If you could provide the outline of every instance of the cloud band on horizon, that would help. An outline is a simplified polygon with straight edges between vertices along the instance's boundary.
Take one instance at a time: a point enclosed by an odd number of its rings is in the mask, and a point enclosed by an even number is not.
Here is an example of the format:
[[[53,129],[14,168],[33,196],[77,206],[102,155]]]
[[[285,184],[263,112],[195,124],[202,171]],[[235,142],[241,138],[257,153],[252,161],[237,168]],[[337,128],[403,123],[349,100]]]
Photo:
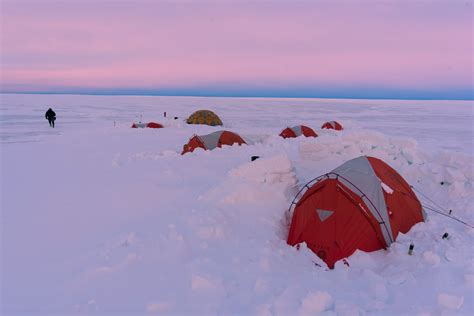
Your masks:
[[[341,97],[446,98],[472,99],[473,82],[472,61],[472,3],[463,1],[419,2],[333,2],[315,1],[294,3],[287,1],[259,2],[150,2],[146,1],[112,2],[47,2],[9,1],[2,4],[2,32],[1,87],[3,92],[101,92],[176,92],[185,95],[229,95],[284,96]]]

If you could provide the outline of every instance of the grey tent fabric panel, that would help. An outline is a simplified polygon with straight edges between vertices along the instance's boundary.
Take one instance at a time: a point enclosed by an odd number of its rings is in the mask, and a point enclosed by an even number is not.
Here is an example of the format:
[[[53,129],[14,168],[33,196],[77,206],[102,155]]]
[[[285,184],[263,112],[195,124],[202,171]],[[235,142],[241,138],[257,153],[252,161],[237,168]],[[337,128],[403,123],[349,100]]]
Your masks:
[[[201,136],[198,136],[200,139],[204,144],[206,148],[207,149],[211,150],[217,147],[219,140],[223,131],[216,131],[218,132],[213,132],[213,133]]]
[[[321,222],[323,222],[334,213],[334,211],[318,209],[316,209],[316,211]]]
[[[329,123],[335,130],[336,128],[336,122],[334,121],[330,121]]]
[[[387,246],[390,246],[391,244],[394,240],[392,234],[391,228],[390,221],[388,218],[388,213],[386,209],[382,210],[378,209],[379,212],[382,217],[381,219],[377,212],[377,211],[374,207],[374,205],[370,202],[366,195],[361,199],[364,201],[368,208],[371,213],[374,214],[375,218],[379,221],[381,230],[385,241]],[[380,222],[385,222],[386,224],[385,226],[383,223]],[[385,201],[384,204],[385,206]]]
[[[291,131],[292,129],[295,134],[297,138],[299,135],[300,137],[303,133],[302,134],[302,130],[301,126],[293,126],[295,127],[291,127]]]
[[[331,171],[348,180],[339,179],[343,184],[347,186],[363,199],[369,210],[379,222],[387,245],[388,246],[392,243],[393,239],[390,222],[380,181],[376,175],[366,156],[362,156],[351,160]]]
[[[147,125],[147,123],[134,123],[137,128],[145,128]]]

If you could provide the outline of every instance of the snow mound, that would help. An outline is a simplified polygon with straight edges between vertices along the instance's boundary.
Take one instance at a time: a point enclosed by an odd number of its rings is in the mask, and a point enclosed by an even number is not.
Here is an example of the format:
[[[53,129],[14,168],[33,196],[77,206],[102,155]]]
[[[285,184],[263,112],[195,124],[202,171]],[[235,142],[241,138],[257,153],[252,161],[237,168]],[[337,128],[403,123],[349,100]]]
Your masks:
[[[440,258],[438,255],[431,251],[425,251],[423,254],[423,258],[425,262],[431,265],[438,265],[440,262]]]
[[[417,142],[412,139],[400,139],[389,137],[383,134],[371,131],[358,130],[358,131],[323,135],[317,138],[318,141],[300,143],[299,151],[303,159],[324,162],[330,159],[339,164],[356,157],[364,155],[377,157],[395,166],[403,167],[417,163],[422,163],[424,156],[418,149]]]
[[[219,186],[206,194],[204,198],[217,200],[222,204],[254,203],[259,204],[275,205],[275,201],[279,204],[288,205],[287,198],[289,198],[296,183],[296,177],[289,158],[285,155],[279,155],[272,157],[259,159],[255,161],[247,163],[229,171],[228,176]]]
[[[459,310],[463,304],[464,302],[464,297],[460,297],[444,293],[440,294],[439,294],[437,299],[438,303],[439,306],[453,310]]]
[[[146,307],[146,312],[152,314],[156,314],[169,313],[173,306],[173,304],[169,302],[150,302]]]
[[[214,280],[211,278],[199,275],[192,275],[192,282],[191,280],[192,285],[191,286],[193,290],[213,290],[217,289],[221,287],[221,281],[219,280]]]
[[[334,303],[331,295],[326,292],[319,291],[307,294],[305,298],[303,299],[301,309],[300,307],[299,315],[303,316],[316,315],[328,310],[332,308]]]
[[[292,164],[287,155],[280,155],[272,157],[266,158],[261,158],[249,163],[243,165],[230,171],[229,174],[232,178],[241,179],[253,182],[258,182],[271,184],[282,183],[291,183],[295,178],[294,172]]]

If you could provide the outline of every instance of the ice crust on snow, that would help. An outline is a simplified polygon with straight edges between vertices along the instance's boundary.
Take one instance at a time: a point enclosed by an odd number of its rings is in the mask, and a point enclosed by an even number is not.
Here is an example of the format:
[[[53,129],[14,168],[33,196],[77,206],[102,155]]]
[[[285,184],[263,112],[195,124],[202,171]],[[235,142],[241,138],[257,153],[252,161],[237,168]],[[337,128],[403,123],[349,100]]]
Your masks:
[[[350,267],[339,261],[332,271],[303,243],[299,250],[286,244],[290,216],[288,208],[297,190],[310,180],[333,169],[348,160],[363,155],[374,156],[387,162],[418,190],[435,201],[437,205],[470,223],[474,222],[474,207],[472,134],[473,104],[459,101],[303,100],[262,99],[2,95],[0,124],[2,147],[2,250],[1,315],[33,311],[37,314],[69,313],[128,314],[157,313],[172,315],[194,314],[287,315],[321,314],[332,315],[403,314],[407,315],[474,314],[473,284],[474,274],[473,230],[430,211],[427,222],[418,224],[405,234],[401,234],[389,249],[368,253],[357,251],[347,259]],[[249,146],[228,146],[212,151],[197,151],[181,157],[182,146],[194,134],[206,134],[216,131],[217,127],[188,125],[182,120],[203,104],[220,115],[225,126],[248,140]],[[278,135],[282,128],[302,124],[315,128],[319,138],[282,139]],[[59,117],[54,131],[44,121],[44,104],[52,104]],[[130,125],[141,118],[145,121],[156,121],[165,125],[163,129],[131,129]],[[317,129],[321,122],[338,119],[346,129],[340,132]],[[411,243],[415,245],[413,256],[406,254]],[[450,234],[448,240],[440,237],[446,232]],[[45,203],[45,197],[52,197],[52,203]],[[163,111],[168,111],[168,118],[162,118]],[[250,156],[261,156],[252,162]]]

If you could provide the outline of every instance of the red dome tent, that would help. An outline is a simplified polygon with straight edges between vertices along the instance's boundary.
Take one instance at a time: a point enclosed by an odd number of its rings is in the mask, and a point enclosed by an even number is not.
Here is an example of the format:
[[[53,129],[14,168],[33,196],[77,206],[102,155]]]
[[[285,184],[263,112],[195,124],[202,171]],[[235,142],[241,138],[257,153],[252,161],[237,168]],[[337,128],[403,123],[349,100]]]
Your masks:
[[[339,130],[337,131],[343,130],[343,128],[341,124],[336,121],[330,121],[325,123],[324,123],[321,128],[324,129],[330,129]]]
[[[206,135],[200,136],[196,135],[191,138],[188,143],[184,145],[182,155],[188,152],[193,152],[197,147],[202,148],[206,150],[211,150],[217,147],[222,147],[222,145],[232,145],[236,143],[240,145],[246,143],[238,134],[228,131],[219,131]]]
[[[319,136],[315,133],[315,131],[309,127],[302,125],[298,125],[300,126],[288,127],[286,128],[278,135],[284,138],[294,138],[303,135],[306,137],[315,137]]]
[[[359,249],[368,252],[386,248],[396,240],[399,232],[407,233],[414,224],[424,221],[425,217],[421,204],[409,185],[395,170],[381,160],[371,157],[362,156],[348,161],[332,171],[311,181],[297,194],[290,207],[293,215],[289,233],[287,243],[293,246],[303,242],[326,263],[332,270],[336,261],[349,256]]]
[[[134,128],[163,128],[163,125],[162,125],[158,123],[152,122],[148,122],[150,123],[133,123],[131,127]]]

